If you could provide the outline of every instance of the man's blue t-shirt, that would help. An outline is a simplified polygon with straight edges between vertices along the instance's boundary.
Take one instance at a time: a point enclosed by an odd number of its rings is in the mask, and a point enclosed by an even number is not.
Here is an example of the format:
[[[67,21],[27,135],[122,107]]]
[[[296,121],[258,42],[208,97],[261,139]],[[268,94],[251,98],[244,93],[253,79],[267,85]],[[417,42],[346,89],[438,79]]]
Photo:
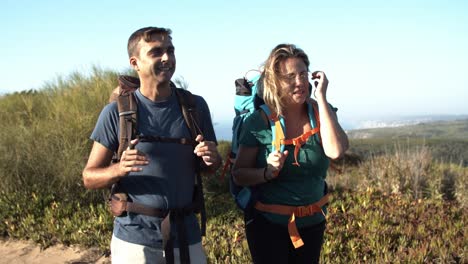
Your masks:
[[[134,147],[149,156],[149,165],[142,166],[143,170],[139,172],[131,172],[128,176],[121,178],[119,184],[128,194],[130,199],[135,202],[156,208],[165,209],[182,208],[191,205],[195,178],[195,169],[193,147],[176,143],[156,142],[140,142]],[[166,100],[154,102],[144,97],[138,89],[135,93],[138,107],[137,118],[137,130],[139,135],[148,136],[159,136],[175,138],[191,138],[189,129],[185,122],[174,91]],[[113,234],[118,238],[128,242],[162,249],[162,236],[160,230],[162,218],[154,217],[138,214],[129,213],[125,216],[115,217]],[[115,153],[118,149],[119,121],[117,103],[113,102],[103,108],[90,139],[101,144]],[[217,142],[214,131],[208,106],[203,98],[196,95],[196,107],[199,117],[199,127],[203,132],[204,140]],[[185,223],[189,245],[201,242],[200,228],[195,214],[185,217]],[[175,225],[171,225],[177,239]]]

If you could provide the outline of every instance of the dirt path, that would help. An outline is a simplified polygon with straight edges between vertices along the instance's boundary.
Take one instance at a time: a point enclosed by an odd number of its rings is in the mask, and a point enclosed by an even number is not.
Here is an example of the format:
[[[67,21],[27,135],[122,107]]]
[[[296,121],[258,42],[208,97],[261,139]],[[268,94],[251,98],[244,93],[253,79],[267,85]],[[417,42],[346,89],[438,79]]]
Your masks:
[[[84,250],[77,247],[67,247],[60,245],[52,246],[42,251],[37,244],[28,241],[6,240],[0,240],[0,264],[11,264],[16,263],[20,264],[24,263],[33,264],[45,263],[50,264],[62,264],[66,263],[71,264],[84,264],[89,263],[106,264],[110,264],[110,258],[103,257],[98,250],[88,249]]]

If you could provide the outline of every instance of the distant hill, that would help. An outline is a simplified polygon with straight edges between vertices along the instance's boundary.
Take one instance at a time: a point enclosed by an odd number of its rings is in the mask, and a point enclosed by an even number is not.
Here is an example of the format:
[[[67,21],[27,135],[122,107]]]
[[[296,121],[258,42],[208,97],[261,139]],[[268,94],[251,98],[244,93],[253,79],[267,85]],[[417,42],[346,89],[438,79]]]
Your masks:
[[[463,120],[443,121],[438,121],[421,123],[414,125],[408,125],[404,126],[351,130],[347,132],[350,142],[350,151],[360,156],[365,158],[371,155],[390,154],[396,151],[407,150],[417,150],[424,146],[430,150],[432,156],[435,160],[452,163],[461,164],[468,167],[468,118]]]
[[[370,116],[354,116],[340,117],[340,123],[342,127],[346,130],[367,129],[374,128],[393,127],[397,127],[420,124],[423,123],[429,123],[441,121],[448,121],[463,120],[468,119],[468,114],[441,114],[437,115],[433,114],[429,114],[427,115],[402,115]]]
[[[468,114],[460,115],[436,115],[414,116],[391,116],[375,118],[340,118],[340,124],[347,132],[350,138],[364,138],[389,137],[393,138],[422,137],[429,138],[444,137],[460,139],[467,139],[468,135],[466,128],[466,122],[468,122]],[[232,120],[218,120],[214,119],[214,127],[218,140],[231,140],[232,134]],[[425,127],[425,125],[434,126],[428,124],[441,125],[444,127],[434,129],[431,127]],[[459,128],[450,128],[452,123],[455,127],[458,122]],[[451,133],[449,129],[455,129]]]
[[[403,125],[396,127],[386,127],[352,130],[348,130],[347,133],[350,140],[350,148],[349,152],[365,159],[371,155],[382,155],[389,154],[402,149],[411,150],[417,149],[425,146],[429,148],[434,159],[440,161],[461,164],[468,167],[468,118],[460,120],[428,121],[413,125]],[[215,122],[214,127],[218,140],[225,140],[230,141],[232,133],[232,122]]]
[[[350,130],[347,132],[349,139],[360,139],[383,138],[390,139],[413,138],[440,139],[455,139],[468,140],[468,118],[459,120],[424,122],[412,125],[408,125],[392,127],[386,127]]]

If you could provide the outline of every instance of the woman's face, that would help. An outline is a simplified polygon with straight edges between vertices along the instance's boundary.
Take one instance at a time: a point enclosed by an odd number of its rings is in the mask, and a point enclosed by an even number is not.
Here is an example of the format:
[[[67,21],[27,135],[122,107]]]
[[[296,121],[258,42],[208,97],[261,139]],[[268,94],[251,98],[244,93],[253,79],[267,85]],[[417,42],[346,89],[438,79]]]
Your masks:
[[[307,67],[302,59],[298,58],[289,58],[280,64],[280,69],[279,78],[281,85],[281,95],[285,101],[286,105],[295,104],[302,104],[310,97],[309,90],[309,82],[308,71]]]

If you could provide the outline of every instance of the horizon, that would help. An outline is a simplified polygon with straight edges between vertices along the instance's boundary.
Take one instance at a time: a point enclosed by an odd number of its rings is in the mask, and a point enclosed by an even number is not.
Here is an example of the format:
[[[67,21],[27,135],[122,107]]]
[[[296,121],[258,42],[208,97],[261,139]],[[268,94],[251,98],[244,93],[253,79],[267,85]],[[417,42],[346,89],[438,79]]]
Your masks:
[[[235,3],[220,3],[213,1],[166,3],[163,10],[156,1],[140,1],[138,5],[129,6],[127,2],[111,1],[94,2],[88,0],[79,2],[29,1],[2,3],[5,14],[1,19],[0,32],[5,39],[0,45],[2,51],[0,94],[26,90],[36,90],[60,78],[65,78],[75,72],[90,73],[92,66],[122,72],[129,69],[126,48],[128,36],[137,29],[149,25],[172,28],[173,42],[176,48],[177,67],[174,78],[183,78],[189,85],[189,90],[204,97],[210,107],[214,123],[231,121],[233,116],[234,80],[244,75],[248,70],[260,67],[273,47],[282,42],[294,43],[308,54],[311,64],[310,70],[324,70],[330,82],[327,94],[328,101],[339,109],[338,116],[343,124],[374,117],[432,115],[467,115],[468,81],[465,72],[468,67],[468,3],[461,1],[397,1],[387,2],[359,1],[351,3],[344,1],[321,2],[315,1],[293,1],[285,9],[281,1],[239,1]],[[141,12],[141,6],[153,11]]]
[[[340,122],[340,124],[346,133],[353,131],[370,129],[409,126],[427,123],[446,121],[453,121],[468,120],[468,114],[457,114],[453,115],[437,115],[393,116],[389,116],[364,118],[348,121]],[[232,120],[226,120],[218,122],[214,122],[214,128],[218,140],[224,140],[231,141],[232,137]]]

